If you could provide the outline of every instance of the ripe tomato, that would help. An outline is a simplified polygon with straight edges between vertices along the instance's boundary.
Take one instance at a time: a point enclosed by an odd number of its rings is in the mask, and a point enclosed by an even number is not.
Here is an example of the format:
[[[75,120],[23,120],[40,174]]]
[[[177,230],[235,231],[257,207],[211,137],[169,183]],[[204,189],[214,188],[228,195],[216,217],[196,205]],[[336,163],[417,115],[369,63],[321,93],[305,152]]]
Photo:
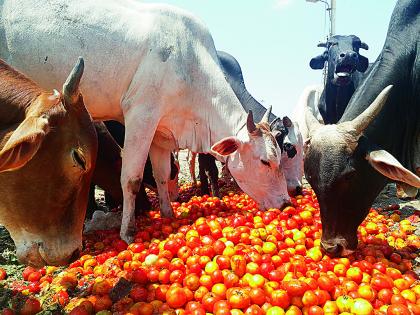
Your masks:
[[[229,305],[228,301],[224,300],[218,300],[214,305],[213,310],[213,314],[216,315],[230,315],[231,306]]]
[[[311,290],[307,290],[302,297],[302,301],[303,305],[309,307],[314,306],[318,304],[318,298],[316,294]]]
[[[202,304],[206,312],[210,312],[211,313],[213,312],[213,308],[216,302],[222,300],[217,295],[211,292],[209,292],[205,294],[202,299]]]
[[[187,301],[187,297],[183,288],[180,288],[176,287],[174,288],[170,288],[166,293],[166,302],[170,307],[175,308],[179,308],[183,306]]]
[[[308,290],[308,286],[305,282],[298,280],[292,279],[284,284],[284,286],[287,292],[291,297],[296,296],[303,296],[304,293]]]
[[[6,271],[2,268],[0,268],[0,281],[6,279],[7,275]]]
[[[252,288],[254,289],[250,290],[249,295],[251,299],[252,304],[255,304],[260,306],[264,304],[266,302],[266,298],[264,290],[260,288]]]
[[[287,291],[283,290],[276,290],[272,291],[270,296],[271,304],[275,306],[279,306],[284,309],[288,307],[290,304],[290,297]]]
[[[227,290],[226,295],[230,305],[233,307],[231,308],[245,309],[250,306],[251,300],[250,296],[248,294],[244,289],[236,287]]]

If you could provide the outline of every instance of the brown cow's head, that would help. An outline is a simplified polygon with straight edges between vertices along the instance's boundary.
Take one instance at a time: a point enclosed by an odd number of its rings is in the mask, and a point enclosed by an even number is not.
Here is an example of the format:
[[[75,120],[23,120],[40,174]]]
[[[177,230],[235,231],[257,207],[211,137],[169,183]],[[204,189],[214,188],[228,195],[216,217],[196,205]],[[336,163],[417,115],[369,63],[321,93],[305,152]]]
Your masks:
[[[62,92],[47,93],[38,88],[36,84],[3,63],[0,68],[0,105],[9,108],[12,118],[6,123],[0,124],[0,220],[9,231],[16,245],[18,259],[23,263],[36,266],[65,264],[82,245],[82,228],[86,209],[89,186],[97,152],[97,139],[95,130],[78,88],[84,67],[83,60],[80,58],[64,84]]]
[[[370,207],[381,188],[380,185],[368,186],[374,179],[378,182],[385,182],[379,177],[383,175],[393,180],[405,182],[416,187],[420,187],[420,178],[405,168],[388,152],[373,147],[363,133],[380,111],[390,92],[391,85],[383,90],[372,104],[361,114],[353,120],[334,125],[321,125],[308,110],[306,120],[311,135],[307,143],[304,167],[306,177],[317,195],[320,206],[323,231],[321,241],[322,248],[334,256],[345,255],[356,249],[358,244],[357,235],[357,229],[368,213]]]

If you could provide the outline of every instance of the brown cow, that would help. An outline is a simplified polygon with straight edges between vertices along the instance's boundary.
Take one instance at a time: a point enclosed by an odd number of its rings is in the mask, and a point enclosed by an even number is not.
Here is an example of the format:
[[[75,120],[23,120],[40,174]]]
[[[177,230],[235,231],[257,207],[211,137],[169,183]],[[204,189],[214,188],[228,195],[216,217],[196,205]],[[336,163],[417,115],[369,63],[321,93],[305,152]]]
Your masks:
[[[32,81],[0,60],[0,221],[9,231],[17,249],[17,255],[20,262],[35,266],[65,264],[82,245],[82,228],[86,209],[89,185],[97,154],[97,136],[90,117],[84,105],[83,100],[78,88],[84,67],[83,59],[80,58],[64,84],[62,93],[56,92],[52,93],[44,91]]]

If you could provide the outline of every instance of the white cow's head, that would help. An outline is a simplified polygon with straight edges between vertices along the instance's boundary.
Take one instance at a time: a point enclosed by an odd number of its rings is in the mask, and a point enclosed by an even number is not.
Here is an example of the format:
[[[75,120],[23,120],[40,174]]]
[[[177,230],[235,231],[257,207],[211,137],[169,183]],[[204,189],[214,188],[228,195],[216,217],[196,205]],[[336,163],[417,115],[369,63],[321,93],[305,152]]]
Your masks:
[[[290,200],[289,196],[287,192],[286,183],[281,163],[281,151],[274,136],[270,131],[270,127],[268,123],[268,119],[271,109],[269,108],[259,124],[254,123],[251,110],[248,115],[246,124],[248,133],[244,140],[237,137],[228,137],[221,140],[212,146],[212,151],[220,155],[227,157],[227,165],[229,170],[239,186],[257,202],[262,209],[275,208],[280,208]]]
[[[292,195],[300,194],[302,190],[303,164],[303,139],[299,127],[297,123],[293,123],[286,115],[282,120],[283,124],[287,129],[288,131],[283,141],[282,164],[284,171],[287,184],[288,193]]]

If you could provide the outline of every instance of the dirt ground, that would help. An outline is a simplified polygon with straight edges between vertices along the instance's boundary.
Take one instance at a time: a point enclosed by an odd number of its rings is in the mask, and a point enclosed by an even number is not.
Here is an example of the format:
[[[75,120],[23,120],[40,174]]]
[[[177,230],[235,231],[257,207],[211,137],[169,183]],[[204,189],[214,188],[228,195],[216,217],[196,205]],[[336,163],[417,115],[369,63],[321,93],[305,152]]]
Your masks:
[[[7,231],[4,227],[0,225],[0,267],[4,268],[9,276],[9,278],[19,279],[24,266],[19,264],[16,258],[14,244]],[[417,199],[409,201],[401,200],[396,197],[396,191],[395,184],[388,184],[385,188],[379,195],[375,201],[373,208],[381,207],[385,213],[389,213],[392,211],[387,209],[388,205],[397,204],[400,206],[401,216],[403,218],[407,217],[413,214],[415,210],[420,210],[420,200]],[[181,171],[179,177],[180,183],[190,182],[191,180],[187,159],[187,155],[186,151],[181,151],[179,156]],[[99,204],[103,203],[103,191],[100,189],[96,189],[96,197]],[[420,256],[416,260],[415,266],[416,272],[420,273]],[[0,284],[0,305],[2,305],[2,299],[8,298],[6,295],[2,294],[2,287]],[[420,236],[420,222],[418,222],[415,234]],[[198,176],[198,163],[196,163],[196,176]],[[220,171],[221,169],[221,164],[217,162]]]

